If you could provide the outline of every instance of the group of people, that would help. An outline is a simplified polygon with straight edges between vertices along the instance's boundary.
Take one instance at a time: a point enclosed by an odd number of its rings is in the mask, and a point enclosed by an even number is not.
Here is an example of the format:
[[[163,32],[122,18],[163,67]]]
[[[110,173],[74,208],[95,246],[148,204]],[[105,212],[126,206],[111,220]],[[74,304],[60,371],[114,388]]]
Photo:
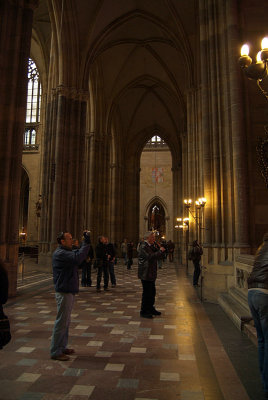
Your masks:
[[[67,361],[76,350],[67,347],[70,321],[75,296],[79,290],[79,277],[78,268],[86,263],[92,263],[93,255],[89,231],[84,231],[81,247],[73,242],[72,235],[68,232],[62,232],[57,236],[58,247],[53,254],[52,262],[53,268],[53,277],[57,307],[57,313],[52,336],[50,353],[53,360]],[[259,365],[266,398],[268,398],[268,233],[266,233],[262,244],[257,251],[252,271],[248,278],[248,303],[256,328],[258,340],[258,347]],[[145,234],[138,247],[138,277],[141,281],[142,287],[142,295],[140,313],[141,317],[150,319],[161,314],[155,307],[157,269],[157,262],[166,256],[167,248],[156,242],[154,232],[150,231]],[[105,236],[100,236],[95,251],[98,271],[97,278],[97,290],[99,290],[102,276],[104,276],[104,289],[108,287],[108,270],[112,280],[112,285],[116,285],[113,267],[115,260],[114,248]],[[194,266],[193,284],[197,285],[200,272],[200,260],[204,250],[195,240],[188,256],[193,262]],[[0,318],[6,318],[3,308],[8,296],[8,279],[3,263],[0,263],[1,286],[0,309]],[[82,285],[91,285],[91,278],[89,279],[85,269],[82,276]],[[5,337],[5,345],[10,339]]]
[[[86,258],[82,262],[78,267],[82,270],[81,277],[81,287],[92,287],[92,265],[97,271],[97,278],[96,287],[97,291],[101,291],[101,283],[102,277],[104,284],[104,290],[108,290],[109,279],[110,279],[112,288],[116,286],[116,279],[115,275],[114,266],[116,262],[116,257],[115,246],[109,241],[107,236],[99,236],[98,243],[95,248],[95,257],[94,256],[94,250],[92,245],[90,244]],[[72,246],[72,250],[76,250],[80,248],[79,244],[78,239],[72,239],[73,243]],[[95,258],[95,262],[93,264],[94,258]]]

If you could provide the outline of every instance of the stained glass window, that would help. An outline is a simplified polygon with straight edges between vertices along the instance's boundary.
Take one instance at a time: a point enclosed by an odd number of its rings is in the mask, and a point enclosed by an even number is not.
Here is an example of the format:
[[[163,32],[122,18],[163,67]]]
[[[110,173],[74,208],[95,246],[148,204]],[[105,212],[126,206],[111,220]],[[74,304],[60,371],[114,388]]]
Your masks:
[[[36,144],[37,127],[40,120],[41,96],[42,91],[40,79],[39,72],[35,63],[30,57],[28,63],[28,84],[27,99],[26,120],[26,124],[24,138],[24,146],[31,146]]]

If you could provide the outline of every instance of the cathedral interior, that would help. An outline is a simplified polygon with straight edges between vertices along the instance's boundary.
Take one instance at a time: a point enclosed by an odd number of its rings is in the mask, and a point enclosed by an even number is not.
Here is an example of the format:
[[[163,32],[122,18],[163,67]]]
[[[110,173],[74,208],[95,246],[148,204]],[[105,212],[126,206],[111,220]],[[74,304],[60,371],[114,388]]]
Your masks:
[[[6,311],[14,320],[14,341],[1,352],[0,383],[0,399],[38,400],[61,399],[199,400],[238,399],[260,400],[262,395],[246,386],[252,371],[244,378],[238,375],[219,335],[221,328],[210,320],[209,314],[222,315],[226,330],[235,328],[234,335],[240,335],[244,316],[249,314],[247,303],[247,278],[252,269],[255,253],[268,229],[268,77],[268,40],[261,42],[268,34],[268,2],[262,0],[1,0],[0,5],[0,65],[1,69],[0,124],[0,205],[0,257],[9,275],[9,300]],[[107,235],[118,248],[125,237],[137,244],[145,231],[156,230],[165,239],[175,242],[175,265],[163,267],[159,298],[166,319],[139,324],[135,309],[135,293],[140,290],[136,275],[120,275],[122,288],[112,300],[109,292],[104,301],[117,300],[117,309],[110,311],[86,290],[80,292],[77,322],[73,335],[77,348],[86,344],[88,358],[96,354],[95,361],[77,357],[69,371],[58,365],[57,382],[66,391],[47,390],[52,373],[46,365],[46,346],[51,328],[50,319],[43,321],[55,307],[51,281],[46,298],[43,286],[30,286],[23,291],[19,287],[21,253],[37,255],[36,276],[47,276],[51,271],[51,257],[57,245],[57,232],[67,231],[80,240],[84,229],[90,229],[92,241],[95,245],[99,235]],[[187,255],[194,239],[203,245],[202,267],[202,291],[191,288],[188,278],[194,269]],[[255,352],[248,349],[254,341],[254,328],[247,326],[249,344],[238,342],[247,349],[248,359],[240,362],[254,365]],[[104,324],[96,328],[87,321],[83,301],[95,305],[87,313]],[[110,314],[114,315],[112,336],[108,339],[95,339],[109,329]],[[122,327],[129,315],[129,326],[137,336],[134,342]],[[250,66],[248,56],[239,52],[244,43],[249,44]],[[124,296],[128,296],[128,309],[120,309]],[[43,314],[36,318],[34,308],[36,303]],[[32,335],[40,326],[45,327],[37,338]],[[107,379],[108,387],[102,392],[102,379]],[[222,360],[216,358],[215,348],[222,353]],[[202,338],[202,345],[196,340],[197,330]],[[158,344],[163,338],[160,353],[156,356]],[[262,59],[254,60],[261,49]],[[200,374],[206,362],[208,370]],[[149,329],[152,337],[145,337]],[[149,349],[155,357],[148,357]],[[129,361],[124,352],[130,353]]]

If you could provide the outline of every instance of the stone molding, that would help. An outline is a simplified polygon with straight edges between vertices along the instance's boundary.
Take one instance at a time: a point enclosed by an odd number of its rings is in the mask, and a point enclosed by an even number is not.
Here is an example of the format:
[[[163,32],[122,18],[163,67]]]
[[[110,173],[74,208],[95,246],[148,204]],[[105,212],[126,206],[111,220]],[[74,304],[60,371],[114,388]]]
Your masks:
[[[78,89],[74,87],[69,87],[62,85],[58,85],[57,87],[52,89],[52,94],[54,97],[60,95],[70,99],[82,101],[87,101],[89,98],[89,92],[85,90],[82,89]]]

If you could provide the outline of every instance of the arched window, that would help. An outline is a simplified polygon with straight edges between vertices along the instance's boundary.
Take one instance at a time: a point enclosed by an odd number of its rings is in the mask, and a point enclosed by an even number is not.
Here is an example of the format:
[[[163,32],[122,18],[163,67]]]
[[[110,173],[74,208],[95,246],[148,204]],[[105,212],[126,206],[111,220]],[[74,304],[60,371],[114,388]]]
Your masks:
[[[151,138],[147,143],[145,147],[145,151],[146,149],[157,148],[155,147],[160,148],[167,147],[166,143],[165,142],[160,136],[155,135],[151,137]]]
[[[26,122],[24,138],[24,148],[29,149],[33,149],[35,150],[39,148],[36,143],[38,127],[40,120],[41,96],[42,91],[40,79],[38,70],[34,61],[29,57],[28,64],[28,82],[27,101],[26,118]]]

